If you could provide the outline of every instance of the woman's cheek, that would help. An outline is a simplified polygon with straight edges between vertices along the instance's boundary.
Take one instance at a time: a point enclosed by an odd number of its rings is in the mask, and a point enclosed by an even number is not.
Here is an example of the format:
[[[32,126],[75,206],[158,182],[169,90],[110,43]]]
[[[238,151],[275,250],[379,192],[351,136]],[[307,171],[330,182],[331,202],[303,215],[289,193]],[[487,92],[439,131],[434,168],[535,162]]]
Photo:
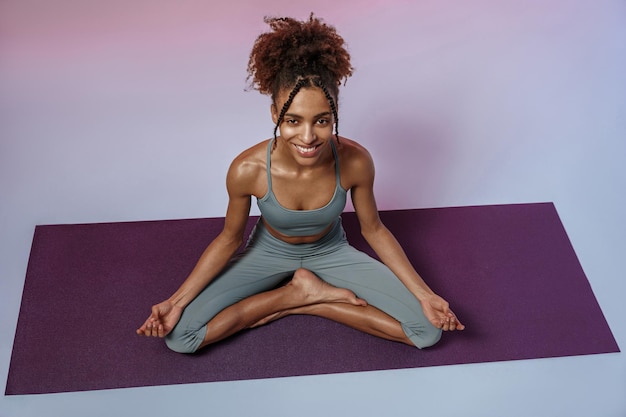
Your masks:
[[[291,126],[285,123],[280,127],[280,130],[281,136],[288,137],[296,135],[298,130],[297,127]]]
[[[326,126],[320,129],[318,133],[318,136],[328,138],[332,138],[333,136],[333,126],[331,125],[327,126]]]

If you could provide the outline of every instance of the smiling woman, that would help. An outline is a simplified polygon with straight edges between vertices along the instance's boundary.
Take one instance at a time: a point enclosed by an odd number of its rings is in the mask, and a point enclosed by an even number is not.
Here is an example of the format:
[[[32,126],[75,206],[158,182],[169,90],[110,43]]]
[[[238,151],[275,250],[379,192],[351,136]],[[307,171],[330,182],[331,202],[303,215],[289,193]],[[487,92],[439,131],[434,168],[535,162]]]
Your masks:
[[[174,351],[188,353],[225,338],[241,330],[259,326],[291,314],[311,314],[331,319],[376,336],[422,348],[436,344],[443,331],[464,329],[446,301],[431,290],[412,266],[395,238],[380,220],[373,191],[374,166],[368,151],[356,142],[338,135],[338,96],[340,83],[352,74],[349,54],[335,29],[312,15],[307,21],[283,18],[266,19],[272,30],[258,37],[251,52],[248,70],[252,86],[272,98],[271,113],[275,126],[273,138],[263,141],[241,153],[232,163],[227,175],[229,200],[224,229],[206,249],[192,272],[172,296],[152,308],[152,313],[136,332],[141,335],[165,338],[167,345]],[[372,258],[349,245],[341,224],[341,216],[349,190],[363,235],[382,262]],[[241,244],[253,196],[262,214],[242,254],[234,257]]]

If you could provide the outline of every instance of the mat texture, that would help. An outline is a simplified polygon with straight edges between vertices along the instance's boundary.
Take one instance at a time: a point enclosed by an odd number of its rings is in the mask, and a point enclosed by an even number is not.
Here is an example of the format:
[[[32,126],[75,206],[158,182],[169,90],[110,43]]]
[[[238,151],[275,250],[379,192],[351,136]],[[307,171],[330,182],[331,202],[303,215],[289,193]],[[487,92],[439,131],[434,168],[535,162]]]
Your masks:
[[[376,338],[320,318],[294,315],[236,336],[193,355],[174,354],[159,340],[135,336],[135,330],[146,318],[152,304],[169,296],[188,274],[205,247],[222,228],[223,218],[97,224],[36,226],[6,388],[6,395],[64,392],[144,386],[350,372],[618,352],[619,348],[606,322],[555,209],[552,203],[385,211],[381,212],[382,220],[400,241],[414,265],[435,291],[446,296],[467,328],[463,333],[445,334],[438,345],[424,351]],[[354,213],[344,213],[344,226],[353,245],[372,254],[360,235]]]

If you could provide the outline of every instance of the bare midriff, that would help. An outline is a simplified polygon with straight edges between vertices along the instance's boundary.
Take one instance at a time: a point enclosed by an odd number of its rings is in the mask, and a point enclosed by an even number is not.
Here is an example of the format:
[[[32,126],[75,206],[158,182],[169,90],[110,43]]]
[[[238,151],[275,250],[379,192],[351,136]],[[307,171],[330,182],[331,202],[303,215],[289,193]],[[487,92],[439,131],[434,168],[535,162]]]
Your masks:
[[[264,225],[271,235],[287,243],[292,244],[296,244],[313,243],[319,240],[331,230],[333,224],[328,225],[323,231],[317,234],[309,236],[291,236],[285,235],[279,232],[274,229],[263,219],[262,220]]]

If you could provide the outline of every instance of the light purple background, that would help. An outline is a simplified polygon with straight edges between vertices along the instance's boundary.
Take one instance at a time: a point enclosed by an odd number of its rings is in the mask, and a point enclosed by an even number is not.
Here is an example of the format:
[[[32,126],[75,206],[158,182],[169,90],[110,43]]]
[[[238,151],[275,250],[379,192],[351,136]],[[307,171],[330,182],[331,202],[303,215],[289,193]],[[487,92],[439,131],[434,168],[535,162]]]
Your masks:
[[[0,3],[0,376],[5,385],[34,225],[45,224],[141,220],[224,216],[226,201],[223,175],[235,154],[272,134],[268,97],[244,91],[248,53],[254,39],[264,28],[263,15],[285,14],[305,19],[312,10],[339,28],[349,45],[357,71],[344,88],[340,100],[341,133],[363,143],[373,153],[377,166],[376,190],[380,209],[391,209],[553,201],[621,349],[626,347],[624,257],[626,250],[624,213],[626,191],[626,3],[617,0],[395,1],[326,1],[246,0],[221,3],[204,1],[151,1],[5,0]],[[615,354],[364,373],[0,398],[0,416],[186,415],[200,413],[223,416],[416,415],[545,416],[623,416],[626,412],[626,358]],[[50,337],[62,337],[63,322],[50,331]]]

